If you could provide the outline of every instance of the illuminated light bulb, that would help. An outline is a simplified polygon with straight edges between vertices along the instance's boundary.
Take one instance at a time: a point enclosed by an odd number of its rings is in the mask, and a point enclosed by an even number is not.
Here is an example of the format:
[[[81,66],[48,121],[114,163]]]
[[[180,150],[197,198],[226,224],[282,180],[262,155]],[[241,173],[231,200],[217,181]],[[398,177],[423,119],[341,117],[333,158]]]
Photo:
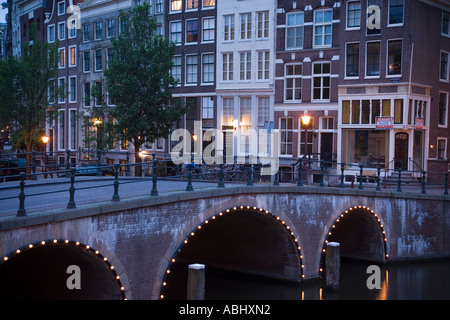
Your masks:
[[[198,229],[201,229],[201,226],[198,226]]]
[[[361,206],[358,206],[358,208],[361,208]],[[356,206],[355,207],[356,209]]]
[[[352,209],[354,208],[349,208],[350,211],[354,210]]]
[[[294,234],[293,232],[290,233],[292,237]]]
[[[300,255],[300,259],[303,259],[303,255]]]
[[[214,216],[211,218],[214,220],[217,218]]]
[[[304,268],[304,265],[302,263],[301,268]]]
[[[305,275],[302,275],[302,278],[305,278]]]
[[[86,245],[86,249],[90,249],[90,246],[88,245]]]
[[[318,270],[321,272],[324,270],[321,268]]]
[[[340,220],[341,219],[337,219],[336,222],[339,222]]]
[[[191,236],[194,236],[194,232],[191,232]]]
[[[174,257],[171,261],[172,261],[173,264],[175,261]]]
[[[301,248],[302,247],[298,246],[298,250],[301,250]]]
[[[269,214],[269,211],[268,210],[264,211],[267,213],[265,214]]]
[[[335,225],[333,225],[332,228],[335,228]]]
[[[280,217],[275,218],[278,220],[280,220]]]
[[[169,274],[170,274],[170,270],[167,270],[166,273]]]
[[[341,214],[341,217],[344,217],[344,214]]]
[[[120,278],[119,274],[118,276],[117,274],[116,279],[119,280]]]
[[[122,291],[126,290],[125,289],[123,286],[119,289]]]
[[[160,298],[163,299],[164,299],[164,295],[161,295]]]
[[[363,206],[361,207],[365,209],[365,206]]]
[[[385,238],[384,241],[387,242],[387,238]]]
[[[54,238],[53,243],[57,243],[57,240],[55,239]]]
[[[206,219],[205,224],[208,224],[210,222],[207,220]]]
[[[369,211],[371,209],[369,207],[365,208]]]
[[[68,240],[63,241],[67,244],[68,242],[69,244],[69,240]]]
[[[80,243],[77,241],[75,244],[78,246]]]
[[[224,214],[221,212],[218,214],[221,216]]]
[[[104,257],[103,260],[106,261],[107,261],[107,257]]]
[[[247,206],[247,209],[251,208],[249,207],[251,206]]]
[[[230,212],[230,210],[228,209],[226,209],[226,212]]]
[[[111,265],[110,268],[112,270],[114,270],[114,266]]]
[[[184,240],[185,245],[188,241],[186,240]]]
[[[327,250],[324,249],[321,251],[325,252]]]
[[[33,248],[33,245],[31,244],[30,243],[28,247],[30,248]]]
[[[5,256],[3,259],[5,261],[9,260],[7,259],[9,258]]]
[[[255,210],[257,210],[257,208],[255,207],[252,208]]]
[[[380,224],[380,227],[383,228],[383,226],[384,225]]]
[[[240,209],[243,209],[243,206],[240,206]]]
[[[41,241],[41,245],[45,245],[45,241]]]
[[[325,240],[326,245],[328,242],[328,240]]]
[[[390,255],[386,254],[386,258],[390,257],[388,256]]]
[[[165,282],[163,282],[163,286],[166,286],[168,284]]]
[[[329,236],[330,235],[333,233],[329,232]]]
[[[264,210],[262,209],[261,207],[259,210],[260,212]]]
[[[21,252],[18,248],[16,251],[17,254]]]
[[[238,208],[234,207],[233,206],[233,210],[236,210]]]
[[[95,254],[99,254],[99,251],[97,250],[96,249]]]

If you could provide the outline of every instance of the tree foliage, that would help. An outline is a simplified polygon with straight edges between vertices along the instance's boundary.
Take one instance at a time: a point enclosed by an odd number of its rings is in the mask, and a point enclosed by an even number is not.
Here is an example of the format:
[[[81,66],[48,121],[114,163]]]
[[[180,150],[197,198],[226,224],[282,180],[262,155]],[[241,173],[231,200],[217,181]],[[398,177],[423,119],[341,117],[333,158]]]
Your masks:
[[[156,19],[150,17],[148,2],[125,13],[121,13],[120,19],[121,33],[116,39],[112,39],[113,58],[105,72],[105,76],[108,93],[112,102],[116,106],[111,109],[111,115],[114,119],[114,130],[118,138],[132,142],[135,148],[136,162],[140,161],[137,156],[140,146],[146,142],[153,142],[159,137],[167,137],[170,133],[175,122],[187,111],[187,107],[183,106],[180,100],[173,99],[172,95],[173,89],[177,82],[171,74],[171,70],[173,66],[172,57],[175,52],[175,45],[157,33]]]

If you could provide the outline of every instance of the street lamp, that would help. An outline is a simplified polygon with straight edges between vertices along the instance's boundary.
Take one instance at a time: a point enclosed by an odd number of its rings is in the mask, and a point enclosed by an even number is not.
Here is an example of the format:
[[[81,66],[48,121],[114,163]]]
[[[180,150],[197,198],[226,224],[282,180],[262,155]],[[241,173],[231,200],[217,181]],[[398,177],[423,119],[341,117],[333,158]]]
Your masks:
[[[307,154],[307,149],[308,131],[308,127],[310,123],[311,119],[311,116],[304,114],[301,118],[303,126],[304,124],[305,132],[305,139],[304,154],[305,159]]]
[[[43,137],[42,135],[42,140],[45,145],[47,145],[47,144],[49,141],[49,137],[45,135]]]
[[[47,172],[47,168],[46,167],[48,162],[47,153],[47,144],[49,141],[49,137],[47,135],[43,135],[42,138],[42,142],[43,142],[45,146],[44,149],[45,149],[44,154],[44,168],[45,172]],[[47,178],[47,174],[46,175],[45,173],[44,178]]]

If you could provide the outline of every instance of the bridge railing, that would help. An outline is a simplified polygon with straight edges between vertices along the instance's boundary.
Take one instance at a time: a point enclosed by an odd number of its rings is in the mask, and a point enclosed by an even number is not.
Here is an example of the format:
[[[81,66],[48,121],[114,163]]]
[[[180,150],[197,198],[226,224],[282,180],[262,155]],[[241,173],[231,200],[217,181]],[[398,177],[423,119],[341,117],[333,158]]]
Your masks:
[[[19,191],[17,195],[2,198],[0,186],[0,203],[4,200],[19,199],[19,207],[17,211],[17,216],[26,216],[25,200],[29,197],[47,195],[58,193],[68,193],[68,199],[67,208],[76,208],[75,196],[76,190],[96,189],[113,186],[114,193],[110,196],[112,202],[120,201],[120,185],[145,181],[151,182],[150,196],[159,196],[158,182],[162,180],[171,180],[184,181],[186,185],[185,192],[193,191],[193,181],[210,182],[216,184],[217,188],[224,188],[226,184],[238,183],[250,186],[257,184],[271,184],[275,186],[282,184],[295,184],[299,187],[311,185],[323,188],[357,188],[361,190],[366,189],[375,191],[388,190],[396,192],[411,192],[419,194],[425,194],[432,189],[434,193],[448,195],[448,172],[415,172],[368,166],[343,163],[327,163],[327,161],[307,157],[294,159],[289,170],[278,171],[272,175],[262,174],[267,165],[246,161],[242,163],[222,163],[206,164],[213,162],[205,159],[200,163],[193,162],[182,165],[176,165],[169,159],[158,159],[154,153],[151,160],[135,163],[107,164],[96,163],[89,166],[82,166],[75,163],[66,163],[63,170],[50,170],[49,166],[42,170],[32,170],[31,173],[21,172],[15,175],[4,176],[5,180],[19,179]],[[41,179],[45,175],[59,177],[68,184],[68,187],[47,192],[26,193],[27,181]],[[82,186],[78,183],[87,181],[76,177],[82,175],[109,175],[112,179],[104,179],[101,184],[89,186]],[[141,175],[133,178],[128,174],[124,177],[120,175],[125,171],[129,173],[133,169]],[[430,184],[426,181],[432,175],[438,183]],[[420,174],[418,177],[411,173]]]

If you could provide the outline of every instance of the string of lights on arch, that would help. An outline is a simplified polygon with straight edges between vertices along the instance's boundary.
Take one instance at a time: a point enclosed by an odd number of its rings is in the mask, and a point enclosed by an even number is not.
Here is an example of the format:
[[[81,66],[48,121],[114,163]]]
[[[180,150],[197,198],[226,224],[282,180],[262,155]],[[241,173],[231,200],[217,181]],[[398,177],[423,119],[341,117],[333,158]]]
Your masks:
[[[350,207],[346,210],[338,217],[330,228],[327,234],[327,238],[323,243],[321,260],[319,272],[322,273],[324,272],[325,256],[326,251],[326,247],[328,243],[328,239],[333,233],[333,231],[340,222],[342,218],[351,213],[355,210],[363,210],[370,214],[377,221],[383,237],[384,253],[385,253],[384,257],[387,259],[389,258],[389,254],[387,252],[387,242],[386,233],[383,224],[381,220],[375,212],[370,207],[362,206],[354,206]]]
[[[107,257],[102,254],[88,245],[78,242],[80,241],[59,240],[56,239],[48,241],[44,240],[36,243],[31,243],[28,245],[12,252],[8,255],[3,257],[3,258],[0,262],[0,264],[5,263],[14,257],[28,250],[39,247],[51,245],[60,245],[75,246],[81,250],[85,250],[92,253],[100,260],[105,264],[107,268],[112,274],[115,281],[117,285],[120,290],[121,300],[127,300],[125,296],[125,287],[121,284],[120,276],[117,272],[113,264],[109,261]]]
[[[184,240],[181,244],[176,251],[167,268],[165,272],[164,277],[161,288],[160,300],[166,298],[163,292],[168,284],[166,280],[167,276],[171,273],[171,267],[174,262],[175,264],[175,256],[181,251],[182,247],[188,245],[189,239],[194,236],[210,223],[212,223],[219,219],[223,216],[230,213],[244,210],[250,212],[266,215],[273,218],[281,224],[290,235],[293,241],[297,245],[296,249],[300,262],[301,269],[300,267],[301,278],[304,279],[305,276],[303,272],[304,265],[303,264],[303,256],[301,253],[301,248],[295,235],[290,226],[283,220],[278,216],[272,214],[267,210],[253,206],[244,206],[242,205],[233,207],[214,215],[210,218],[204,221],[196,227],[186,236]]]

